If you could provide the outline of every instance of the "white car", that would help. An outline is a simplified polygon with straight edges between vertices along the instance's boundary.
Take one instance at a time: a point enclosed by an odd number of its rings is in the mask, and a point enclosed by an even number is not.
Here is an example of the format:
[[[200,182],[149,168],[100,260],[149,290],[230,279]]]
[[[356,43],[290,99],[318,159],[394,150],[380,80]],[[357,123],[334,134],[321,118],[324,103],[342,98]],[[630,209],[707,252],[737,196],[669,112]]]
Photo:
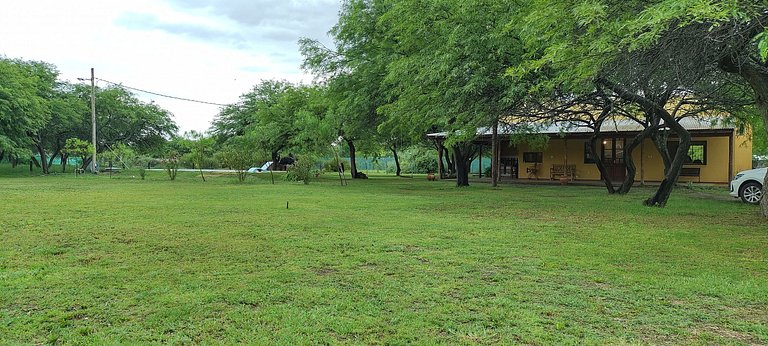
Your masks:
[[[260,167],[255,167],[249,168],[247,172],[250,173],[258,173],[269,170],[269,168],[272,164],[272,161],[269,161],[265,163]]]
[[[740,172],[736,175],[730,184],[730,195],[737,198],[741,198],[742,202],[753,204],[758,204],[762,197],[762,184],[766,175],[768,168],[759,168]]]

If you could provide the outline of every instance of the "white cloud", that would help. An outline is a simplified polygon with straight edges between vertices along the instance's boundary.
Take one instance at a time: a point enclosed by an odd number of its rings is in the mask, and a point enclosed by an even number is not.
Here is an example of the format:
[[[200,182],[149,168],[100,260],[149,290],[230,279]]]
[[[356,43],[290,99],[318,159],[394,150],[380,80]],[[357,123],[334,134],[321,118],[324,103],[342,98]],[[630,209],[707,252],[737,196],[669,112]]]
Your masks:
[[[116,1],[101,0],[63,1],[26,0],[5,4],[0,14],[0,53],[10,57],[46,61],[54,64],[60,69],[62,78],[74,81],[79,77],[89,77],[91,67],[95,67],[97,77],[135,87],[171,95],[220,103],[231,103],[261,80],[273,78],[309,82],[311,78],[300,70],[301,59],[296,43],[299,37],[306,36],[329,42],[325,34],[336,21],[339,4],[335,1],[195,1],[169,0],[165,2],[148,0]],[[206,130],[219,107],[175,100],[137,93],[144,101],[153,101],[174,113],[176,121],[183,130]]]

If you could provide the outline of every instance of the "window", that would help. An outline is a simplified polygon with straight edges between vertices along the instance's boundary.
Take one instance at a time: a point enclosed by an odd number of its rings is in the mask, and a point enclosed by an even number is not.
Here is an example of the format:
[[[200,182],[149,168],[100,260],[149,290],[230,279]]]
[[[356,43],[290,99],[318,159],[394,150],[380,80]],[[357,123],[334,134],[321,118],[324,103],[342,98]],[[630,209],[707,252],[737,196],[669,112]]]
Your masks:
[[[524,152],[523,155],[523,161],[527,163],[542,163],[543,161],[543,152]]]
[[[590,163],[594,163],[596,162],[596,158],[592,157],[590,154],[589,148],[590,146],[590,142],[588,141],[584,143],[584,163],[586,164]],[[597,150],[594,151],[597,153]]]
[[[690,147],[689,147],[687,155],[685,159],[684,164],[691,165],[706,165],[707,149],[707,141],[691,141]],[[667,143],[668,150],[670,157],[674,157],[674,155],[678,148],[680,142],[674,141]]]

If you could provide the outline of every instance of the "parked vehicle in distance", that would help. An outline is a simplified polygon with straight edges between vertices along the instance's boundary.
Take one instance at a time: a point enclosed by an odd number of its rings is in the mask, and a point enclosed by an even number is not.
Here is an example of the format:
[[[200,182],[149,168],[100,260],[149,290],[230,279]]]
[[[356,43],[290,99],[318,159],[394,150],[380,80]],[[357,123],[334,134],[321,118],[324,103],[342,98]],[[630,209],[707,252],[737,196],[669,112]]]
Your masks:
[[[250,173],[258,173],[263,172],[269,170],[269,168],[272,164],[272,161],[269,161],[265,163],[260,167],[255,167],[249,168],[247,172]]]
[[[768,168],[759,168],[755,169],[743,171],[736,174],[730,184],[730,195],[737,198],[740,198],[743,202],[753,204],[758,204],[762,197],[762,184],[766,175]]]

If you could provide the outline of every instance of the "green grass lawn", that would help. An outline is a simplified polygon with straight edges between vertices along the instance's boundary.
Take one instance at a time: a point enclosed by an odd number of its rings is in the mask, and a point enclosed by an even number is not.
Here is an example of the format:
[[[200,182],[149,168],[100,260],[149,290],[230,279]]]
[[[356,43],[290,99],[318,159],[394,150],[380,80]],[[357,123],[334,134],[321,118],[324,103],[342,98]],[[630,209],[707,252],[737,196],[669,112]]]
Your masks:
[[[723,189],[678,189],[665,209],[642,207],[641,200],[653,190],[638,187],[629,196],[609,196],[600,187],[507,185],[497,189],[479,185],[458,189],[449,181],[429,182],[422,178],[373,177],[341,187],[331,174],[309,185],[280,181],[271,186],[267,174],[260,174],[241,185],[232,176],[211,176],[205,184],[189,172],[172,182],[160,172],[151,172],[144,181],[131,171],[114,176],[32,175],[2,166],[0,176],[0,343],[92,344],[119,343],[384,344],[661,344],[768,344],[768,224],[759,218],[757,207],[735,202]]]

